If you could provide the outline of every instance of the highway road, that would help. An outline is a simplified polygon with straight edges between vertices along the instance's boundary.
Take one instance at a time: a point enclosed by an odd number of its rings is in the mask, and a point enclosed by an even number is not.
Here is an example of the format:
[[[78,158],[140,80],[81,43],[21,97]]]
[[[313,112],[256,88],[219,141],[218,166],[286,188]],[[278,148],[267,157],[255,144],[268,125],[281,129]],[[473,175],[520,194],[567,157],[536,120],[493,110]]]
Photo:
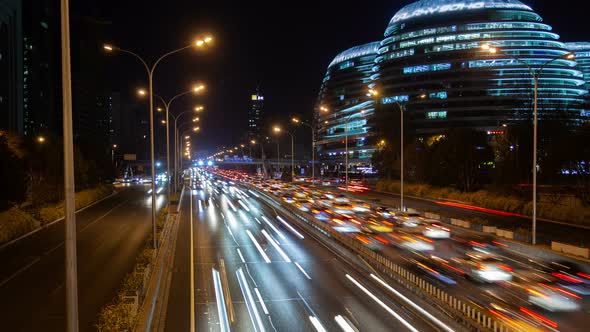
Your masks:
[[[132,270],[138,253],[142,248],[151,229],[150,214],[151,201],[147,194],[148,186],[135,185],[115,188],[118,193],[76,214],[77,219],[79,307],[80,331],[94,331],[98,312],[106,304],[112,300],[125,275]],[[65,331],[65,279],[64,226],[63,222],[59,222],[13,244],[0,250],[0,311],[3,331]],[[164,204],[165,195],[158,195],[158,208]]]
[[[169,291],[165,331],[189,331],[191,320],[191,301],[194,306],[194,322],[197,331],[217,330],[227,325],[233,330],[246,331],[347,331],[343,324],[365,331],[433,331],[432,321],[405,308],[380,293],[367,278],[302,230],[289,222],[287,217],[264,204],[252,194],[244,190],[240,194],[234,189],[223,189],[197,183],[195,190],[184,193],[172,279]],[[191,299],[191,284],[194,288],[194,298]],[[191,251],[194,256],[191,264]]]
[[[492,225],[507,229],[515,229],[522,228],[530,231],[532,222],[530,217],[509,216],[470,210],[458,207],[440,204],[443,200],[437,202],[430,200],[409,197],[405,196],[404,200],[406,207],[416,209],[420,211],[426,211],[443,215],[459,219],[472,217],[478,217],[487,220]],[[584,228],[576,227],[575,225],[557,224],[538,219],[537,222],[537,242],[540,244],[550,244],[551,241],[562,241],[576,245],[590,245],[590,227]],[[383,205],[399,207],[399,195],[391,193],[385,193],[372,190],[362,193],[355,193],[350,195],[358,198],[375,202],[378,201]],[[332,188],[332,190],[344,193],[344,191]],[[330,189],[325,187],[321,189]]]

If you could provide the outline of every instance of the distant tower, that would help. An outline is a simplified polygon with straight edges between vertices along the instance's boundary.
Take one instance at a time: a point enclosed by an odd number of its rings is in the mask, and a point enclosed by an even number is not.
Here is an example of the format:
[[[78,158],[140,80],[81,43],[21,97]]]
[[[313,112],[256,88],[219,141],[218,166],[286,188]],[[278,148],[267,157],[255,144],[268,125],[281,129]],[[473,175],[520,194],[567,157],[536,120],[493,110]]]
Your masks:
[[[260,136],[261,128],[261,115],[264,103],[264,98],[259,92],[259,88],[257,88],[255,94],[251,95],[251,106],[249,110],[248,117],[248,138],[249,140],[258,138]]]

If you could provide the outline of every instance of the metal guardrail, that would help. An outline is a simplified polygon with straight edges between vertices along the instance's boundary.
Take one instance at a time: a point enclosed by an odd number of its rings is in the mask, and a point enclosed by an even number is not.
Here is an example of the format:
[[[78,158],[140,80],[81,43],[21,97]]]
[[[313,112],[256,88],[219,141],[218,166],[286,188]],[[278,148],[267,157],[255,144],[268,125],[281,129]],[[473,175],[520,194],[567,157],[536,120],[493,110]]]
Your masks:
[[[308,224],[319,231],[323,234],[336,240],[354,253],[358,254],[364,259],[370,262],[375,267],[389,276],[414,293],[422,297],[426,297],[430,300],[434,300],[438,306],[445,309],[449,313],[459,322],[474,331],[483,331],[508,332],[512,331],[507,325],[489,314],[486,310],[480,307],[476,307],[455,296],[453,296],[436,286],[426,281],[407,269],[395,263],[385,256],[370,249],[359,242],[336,231],[332,227],[310,215],[303,216],[300,211],[288,206],[283,205],[275,198],[267,195],[254,187],[250,187],[272,204],[284,210],[288,211],[291,216]]]

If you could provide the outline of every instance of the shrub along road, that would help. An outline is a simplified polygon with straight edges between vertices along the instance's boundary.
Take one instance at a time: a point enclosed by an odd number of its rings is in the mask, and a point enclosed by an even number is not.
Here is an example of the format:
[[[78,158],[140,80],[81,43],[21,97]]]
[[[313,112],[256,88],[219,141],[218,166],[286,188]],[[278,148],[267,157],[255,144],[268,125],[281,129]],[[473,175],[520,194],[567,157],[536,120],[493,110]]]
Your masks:
[[[116,188],[119,193],[77,214],[79,309],[80,331],[94,331],[97,315],[101,307],[111,300],[125,275],[130,272],[151,230],[150,215],[150,200],[146,192],[149,188],[142,186]],[[60,222],[0,250],[0,312],[2,312],[2,329],[8,331],[65,331],[65,283],[64,223]],[[164,202],[165,192],[158,196],[158,209]]]

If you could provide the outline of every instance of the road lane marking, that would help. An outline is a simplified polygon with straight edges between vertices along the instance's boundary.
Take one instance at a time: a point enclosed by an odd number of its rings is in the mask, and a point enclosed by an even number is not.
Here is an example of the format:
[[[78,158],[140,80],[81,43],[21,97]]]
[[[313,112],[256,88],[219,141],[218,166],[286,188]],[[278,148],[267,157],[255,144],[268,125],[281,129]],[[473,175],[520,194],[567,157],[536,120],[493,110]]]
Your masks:
[[[244,297],[246,300],[246,304],[248,311],[250,317],[255,331],[259,331],[264,332],[265,330],[264,325],[263,325],[257,308],[246,279],[243,273],[242,268],[239,268],[236,272],[239,284]]]
[[[38,257],[31,262],[18,270],[10,276],[1,282],[0,283],[0,287],[7,283],[14,278],[29,268],[33,265],[40,261],[40,258]]]
[[[291,260],[288,256],[279,246],[271,236],[263,229],[262,232],[263,235],[279,253],[283,259],[287,262],[291,262]]]
[[[218,270],[212,269],[213,280],[217,306],[218,316],[219,318],[220,330],[224,332],[229,332],[229,323],[227,315],[227,309],[225,305],[225,299],[223,291],[221,284],[220,276]]]
[[[294,263],[298,268],[306,277],[306,278],[310,280],[312,279],[300,265],[298,262],[294,262]]]
[[[411,306],[427,317],[437,325],[446,331],[451,332],[455,331],[447,325],[419,306],[399,292],[386,283],[384,281],[373,274],[369,275],[379,283]]]
[[[304,239],[304,236],[296,230],[289,224],[283,219],[279,216],[277,214],[277,219],[280,221],[287,227],[296,235],[301,239]]]
[[[315,329],[319,332],[327,332],[320,322],[317,317],[313,316],[309,316],[309,318],[311,322]]]
[[[267,263],[271,263],[270,259],[269,258],[262,248],[258,242],[254,237],[250,231],[251,230],[246,230],[247,234],[265,261]]]
[[[248,212],[250,212],[250,210],[247,205],[242,202],[242,200],[238,200],[238,203]]]
[[[261,217],[273,230],[276,233],[283,239],[286,240],[286,238],[270,221],[263,215],[261,215]]]
[[[353,327],[347,322],[345,318],[344,318],[340,315],[335,316],[335,318],[336,322],[344,332],[358,332],[358,329],[357,329]]]
[[[354,284],[383,308],[394,317],[411,331],[414,332],[420,332],[402,317],[383,302],[362,285],[348,274],[344,275]]]
[[[264,300],[263,300],[261,295],[258,289],[259,288],[254,288],[256,294],[258,298],[263,310],[266,315],[269,315],[269,313],[265,304]]]
[[[194,274],[194,253],[193,224],[193,191],[190,191],[190,217],[189,221],[190,225],[190,247],[189,245],[190,253],[190,332],[195,332],[195,288],[194,281],[195,283]]]
[[[244,262],[245,264],[245,260],[239,248],[236,249],[243,264]]]

